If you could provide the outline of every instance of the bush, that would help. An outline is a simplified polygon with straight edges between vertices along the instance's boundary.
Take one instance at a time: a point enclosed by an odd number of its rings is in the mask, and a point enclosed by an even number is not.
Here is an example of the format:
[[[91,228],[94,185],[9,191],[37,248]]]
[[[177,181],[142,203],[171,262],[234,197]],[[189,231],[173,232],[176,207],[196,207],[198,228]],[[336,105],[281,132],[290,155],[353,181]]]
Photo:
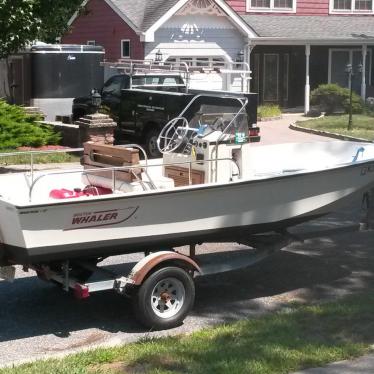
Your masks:
[[[21,107],[10,105],[0,99],[0,149],[14,149],[23,146],[27,146],[36,147],[44,145],[58,144],[61,139],[61,135],[54,131],[52,127],[36,123],[36,121],[40,119],[37,115],[27,115]]]
[[[343,110],[345,113],[349,113],[350,99],[350,90],[346,88],[341,87],[336,84],[324,84],[320,86],[311,92],[311,105],[319,105],[323,111],[325,111],[327,115]],[[360,96],[353,92],[352,101],[352,112],[359,114],[364,112],[365,106],[363,101]]]
[[[281,110],[279,106],[277,105],[272,105],[268,104],[268,105],[259,106],[257,110],[258,117],[261,118],[273,117],[277,117],[281,116]]]

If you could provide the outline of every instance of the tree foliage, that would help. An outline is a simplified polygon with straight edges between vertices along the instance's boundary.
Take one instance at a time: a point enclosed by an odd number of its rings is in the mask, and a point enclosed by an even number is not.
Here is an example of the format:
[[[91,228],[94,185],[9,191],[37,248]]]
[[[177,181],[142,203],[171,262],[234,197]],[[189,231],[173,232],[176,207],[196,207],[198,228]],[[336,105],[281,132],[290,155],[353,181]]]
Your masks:
[[[0,0],[0,59],[18,51],[35,40],[39,40],[47,42],[53,42],[67,30],[68,26],[67,24],[71,16],[80,8],[81,0]]]

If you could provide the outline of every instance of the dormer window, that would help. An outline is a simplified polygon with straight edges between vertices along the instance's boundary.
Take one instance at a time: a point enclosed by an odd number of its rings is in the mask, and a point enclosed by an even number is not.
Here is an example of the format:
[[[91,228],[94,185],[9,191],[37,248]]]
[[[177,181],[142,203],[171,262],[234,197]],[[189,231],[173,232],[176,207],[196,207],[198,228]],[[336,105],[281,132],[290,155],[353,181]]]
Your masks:
[[[373,13],[374,9],[373,8],[373,0],[330,0],[330,13]]]
[[[296,12],[296,0],[247,0],[247,12],[280,12],[285,13]]]

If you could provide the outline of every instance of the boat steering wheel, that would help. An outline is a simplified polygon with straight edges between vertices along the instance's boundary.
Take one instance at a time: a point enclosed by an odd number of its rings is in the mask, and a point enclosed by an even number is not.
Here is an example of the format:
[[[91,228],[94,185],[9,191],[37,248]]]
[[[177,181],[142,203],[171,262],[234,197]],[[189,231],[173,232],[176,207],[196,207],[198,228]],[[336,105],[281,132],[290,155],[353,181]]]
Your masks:
[[[189,123],[185,117],[176,117],[168,122],[161,131],[157,140],[157,146],[159,150],[162,154],[170,153],[177,149],[184,141],[189,129]]]

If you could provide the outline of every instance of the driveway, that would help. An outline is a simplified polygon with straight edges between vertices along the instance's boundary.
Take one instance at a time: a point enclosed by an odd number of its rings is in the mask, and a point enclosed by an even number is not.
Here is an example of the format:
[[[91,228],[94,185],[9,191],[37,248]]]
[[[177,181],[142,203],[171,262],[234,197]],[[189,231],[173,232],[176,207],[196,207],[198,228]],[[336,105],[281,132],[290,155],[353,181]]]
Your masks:
[[[146,331],[134,321],[129,301],[111,292],[98,293],[86,300],[76,300],[52,284],[42,282],[32,273],[24,273],[18,268],[19,278],[12,284],[0,281],[0,364],[5,365],[80,351],[91,347],[113,345],[135,341],[140,338],[170,335],[189,332],[219,323],[238,320],[278,309],[293,300],[304,300],[308,302],[324,299],[333,299],[374,286],[374,237],[371,232],[361,232],[356,230],[362,214],[358,200],[333,215],[295,227],[293,232],[306,240],[302,243],[295,242],[258,264],[249,268],[198,278],[196,282],[197,295],[195,308],[182,326],[168,331],[158,332]],[[276,139],[280,142],[327,140],[318,136],[294,132],[288,129],[287,120],[276,123],[261,123],[263,144],[270,144]],[[206,254],[227,250],[238,253],[244,249],[241,245],[229,244],[211,244],[198,247],[197,253]],[[124,256],[107,259],[106,264],[118,268],[125,259]],[[127,256],[127,261],[137,261],[137,255]]]
[[[258,125],[260,127],[261,141],[260,143],[255,143],[258,145],[273,144],[284,143],[294,143],[292,142],[301,143],[305,142],[326,141],[332,141],[333,139],[321,136],[298,131],[291,130],[289,127],[290,124],[299,121],[304,121],[310,119],[305,117],[300,113],[288,113],[283,115],[281,119],[272,121],[267,121],[259,122]]]

